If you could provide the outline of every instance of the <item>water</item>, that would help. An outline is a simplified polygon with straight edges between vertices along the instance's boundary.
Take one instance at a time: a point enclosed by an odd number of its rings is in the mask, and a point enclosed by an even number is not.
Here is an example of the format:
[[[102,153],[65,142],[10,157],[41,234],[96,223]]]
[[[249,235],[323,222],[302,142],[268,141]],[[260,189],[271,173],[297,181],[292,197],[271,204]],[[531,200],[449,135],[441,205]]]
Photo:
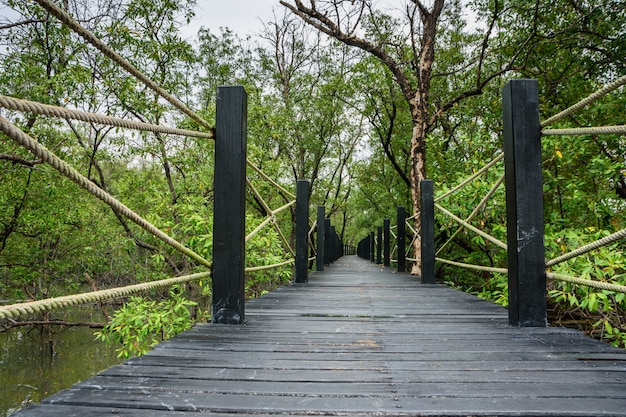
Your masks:
[[[29,328],[16,328],[0,334],[0,416],[5,417],[33,402],[37,402],[57,392],[91,376],[110,366],[122,362],[116,356],[115,348],[94,340],[93,329],[82,327],[71,327],[52,326],[53,335],[42,331],[39,327]],[[53,313],[53,317],[71,321],[102,321],[97,312],[93,313],[87,309],[84,308],[62,313]]]

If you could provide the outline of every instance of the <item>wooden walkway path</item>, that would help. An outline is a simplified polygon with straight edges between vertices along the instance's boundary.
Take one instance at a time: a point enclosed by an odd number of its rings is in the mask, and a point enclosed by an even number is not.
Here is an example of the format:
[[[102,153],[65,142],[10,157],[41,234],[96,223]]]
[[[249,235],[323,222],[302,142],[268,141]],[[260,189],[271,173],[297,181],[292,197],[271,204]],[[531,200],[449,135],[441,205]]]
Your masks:
[[[21,417],[44,416],[221,416],[321,416],[626,416],[626,352],[586,338],[578,332],[565,329],[510,328],[503,308],[442,285],[421,285],[408,275],[394,273],[352,256],[341,259],[321,273],[311,273],[309,284],[282,288],[247,304],[247,324],[239,326],[202,324],[161,345],[145,356],[127,361],[17,414]]]

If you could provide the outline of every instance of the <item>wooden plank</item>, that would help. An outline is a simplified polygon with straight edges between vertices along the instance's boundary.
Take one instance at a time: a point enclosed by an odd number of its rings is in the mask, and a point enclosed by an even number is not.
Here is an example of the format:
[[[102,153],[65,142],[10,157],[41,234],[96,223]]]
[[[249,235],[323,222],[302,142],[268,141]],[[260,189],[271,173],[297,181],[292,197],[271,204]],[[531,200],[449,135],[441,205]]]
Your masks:
[[[547,328],[520,328],[509,326],[506,309],[441,285],[422,285],[409,275],[397,273],[353,256],[340,259],[320,273],[311,272],[308,284],[285,287],[246,304],[246,324],[240,325],[202,324],[160,345],[143,357],[128,360],[47,399],[44,403],[18,413],[19,417],[91,415],[158,416],[232,416],[341,415],[358,417],[373,416],[626,416],[626,352],[588,338],[575,330]]]

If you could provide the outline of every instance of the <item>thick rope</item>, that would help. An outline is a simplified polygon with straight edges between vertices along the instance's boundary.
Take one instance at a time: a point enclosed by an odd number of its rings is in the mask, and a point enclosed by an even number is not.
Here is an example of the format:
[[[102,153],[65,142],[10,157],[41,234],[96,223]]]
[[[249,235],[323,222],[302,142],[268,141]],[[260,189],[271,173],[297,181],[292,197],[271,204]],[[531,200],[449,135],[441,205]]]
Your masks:
[[[245,268],[245,272],[252,272],[266,270],[277,268],[291,264],[295,263],[295,259],[291,259],[284,262],[276,264],[264,266],[251,267]],[[316,258],[311,258],[314,259]]]
[[[506,177],[503,175],[494,185],[472,212],[465,220],[466,222],[470,222],[484,207],[504,181]],[[440,247],[436,253],[436,255],[442,252],[445,247],[460,233],[466,228],[462,226],[457,229],[447,241]]]
[[[617,134],[621,135],[626,133],[626,125],[620,125],[616,126],[607,126],[595,127],[581,128],[559,129],[543,129],[541,133],[545,136],[556,135],[596,135]]]
[[[501,241],[494,237],[493,237],[461,219],[455,215],[438,204],[435,204],[435,207],[448,216],[462,225],[476,233],[505,250],[507,250],[507,244]]]
[[[148,232],[160,239],[181,253],[193,259],[199,263],[210,268],[212,264],[196,253],[163,232],[100,188],[92,182],[31,137],[5,119],[0,116],[0,129],[9,137],[28,149],[37,157],[46,162],[57,170],[63,175],[108,205],[117,212],[125,216]]]
[[[283,211],[296,204],[296,200],[293,200],[276,209],[271,212],[272,215],[274,215],[278,214]],[[312,227],[309,232],[310,233],[313,229]]]
[[[502,153],[493,160],[487,164],[481,169],[471,176],[469,177],[454,188],[433,200],[437,203],[451,195],[459,190],[487,171],[493,166],[504,158],[504,154]]]
[[[546,267],[550,267],[574,258],[578,256],[599,248],[610,244],[618,240],[626,237],[626,228],[619,231],[575,250],[546,262]]]
[[[171,95],[156,83],[150,79],[134,66],[118,54],[91,32],[83,27],[68,14],[49,0],[36,0],[42,7],[65,24],[77,34],[131,74],[155,92],[165,99],[176,108],[206,128],[212,130],[213,128],[208,122],[186,106],[185,104]]]
[[[413,226],[409,223],[409,219],[406,219],[405,222],[406,227],[408,227],[413,235],[418,235],[418,233]]]
[[[257,227],[246,236],[244,242],[247,244],[249,240],[260,232],[266,225],[272,221],[272,216],[267,216]]]
[[[247,159],[246,161],[248,166],[252,168],[259,174],[267,181],[283,192],[284,195],[294,200],[297,196],[287,190],[271,178],[249,160]]]
[[[622,293],[626,293],[626,286],[598,281],[591,280],[575,277],[554,273],[546,273],[546,277],[550,279],[582,285],[604,290]]]
[[[180,129],[163,126],[140,122],[131,121],[92,113],[66,109],[66,108],[39,103],[11,97],[0,95],[0,106],[10,110],[35,113],[37,114],[98,124],[119,127],[142,131],[146,131],[160,133],[200,138],[215,139],[214,134],[184,129]]]
[[[547,119],[540,124],[542,128],[550,125],[574,113],[580,109],[583,108],[620,87],[626,84],[626,75],[625,75],[582,100],[565,110]]]
[[[245,244],[253,237],[261,231],[269,222],[274,221],[275,223],[275,215],[279,213],[296,204],[295,199],[279,208],[270,212],[270,215],[265,218],[258,226],[245,237]],[[312,232],[310,230],[309,234]]]
[[[309,223],[311,226],[308,233],[308,245],[309,249],[313,251],[314,257],[311,259],[315,260],[317,257],[317,249],[314,240],[314,233],[317,229],[317,219],[315,219],[309,218]]]
[[[122,287],[91,292],[80,294],[65,296],[30,302],[16,304],[5,306],[0,306],[0,319],[14,318],[29,314],[34,314],[75,305],[101,301],[127,296],[137,293],[188,282],[210,277],[211,272],[204,272],[191,275],[177,277],[156,281]]]
[[[271,221],[280,237],[283,242],[284,247],[288,249],[291,255],[295,257],[295,252],[284,235],[277,222],[275,216],[276,212],[271,209],[264,199],[256,189],[248,178],[246,178],[247,185],[253,193],[258,201],[269,215],[268,217]],[[278,209],[281,211],[290,206],[296,203],[293,201]]]
[[[490,267],[470,264],[462,263],[448,260],[436,257],[436,261],[451,265],[468,269],[490,272],[494,272],[499,273],[508,274],[508,270],[505,268]]]

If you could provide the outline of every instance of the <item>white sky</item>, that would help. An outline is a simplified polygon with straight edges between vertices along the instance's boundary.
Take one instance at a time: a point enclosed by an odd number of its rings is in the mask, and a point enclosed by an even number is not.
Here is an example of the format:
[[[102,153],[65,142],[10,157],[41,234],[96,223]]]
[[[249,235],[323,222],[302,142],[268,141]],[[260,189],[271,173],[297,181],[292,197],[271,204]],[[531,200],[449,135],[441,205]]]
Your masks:
[[[219,33],[219,27],[228,27],[235,33],[241,37],[248,35],[255,35],[260,33],[262,29],[262,25],[261,21],[266,22],[273,20],[273,9],[275,9],[277,15],[281,15],[284,8],[279,2],[279,0],[198,0],[196,8],[196,16],[188,27],[183,29],[184,36],[189,40],[194,39],[200,27],[208,28],[215,34]]]

